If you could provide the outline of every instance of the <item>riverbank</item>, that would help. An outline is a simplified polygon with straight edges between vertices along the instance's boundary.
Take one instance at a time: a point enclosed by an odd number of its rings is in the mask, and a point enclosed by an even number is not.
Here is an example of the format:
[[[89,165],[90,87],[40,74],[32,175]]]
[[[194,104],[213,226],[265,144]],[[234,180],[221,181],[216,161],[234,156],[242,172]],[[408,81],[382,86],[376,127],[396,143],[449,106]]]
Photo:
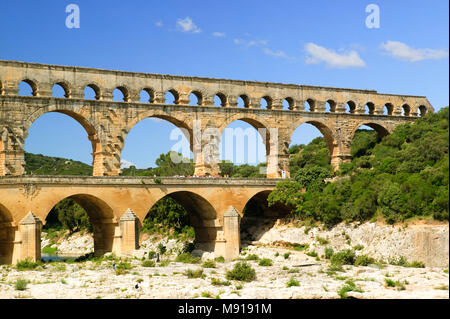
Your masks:
[[[358,298],[432,298],[449,298],[448,284],[449,280],[448,269],[427,267],[423,268],[413,268],[389,265],[382,266],[378,265],[358,266],[344,265],[341,270],[333,270],[328,260],[308,256],[305,252],[282,248],[247,246],[241,255],[242,259],[252,259],[247,261],[256,272],[256,280],[249,282],[243,282],[226,279],[226,271],[232,269],[236,261],[227,263],[215,262],[215,268],[202,267],[202,264],[189,264],[171,261],[156,263],[155,267],[145,267],[141,258],[131,257],[120,262],[128,264],[127,268],[121,275],[114,272],[111,260],[78,262],[72,263],[57,262],[45,264],[33,270],[21,271],[11,266],[0,266],[0,298],[40,298],[44,299],[101,298],[115,299],[120,298],[220,298],[224,299],[243,298],[327,298],[341,298],[343,291],[347,291],[344,296]],[[187,274],[188,270],[202,270],[201,278],[189,278]],[[22,290],[15,290],[18,279],[27,281],[26,289]],[[264,257],[271,260],[272,266],[258,265]],[[137,290],[134,285],[140,281],[141,288]]]
[[[44,263],[31,270],[20,270],[10,265],[0,266],[0,298],[41,298],[45,299],[100,298],[114,299],[119,298],[220,298],[224,299],[243,298],[307,298],[330,299],[346,297],[369,299],[377,298],[390,299],[414,298],[449,299],[448,244],[443,243],[448,236],[448,224],[427,225],[391,226],[369,223],[358,226],[341,224],[330,230],[306,226],[296,227],[291,223],[260,221],[246,231],[252,231],[258,240],[243,242],[239,260],[229,262],[211,261],[215,258],[214,254],[194,250],[192,254],[202,257],[203,262],[192,264],[175,261],[176,257],[185,247],[186,241],[159,236],[143,235],[140,248],[128,256],[115,260],[116,268],[124,268],[116,273],[112,266],[113,254],[107,254],[104,258],[75,262],[56,262]],[[59,254],[88,253],[93,251],[92,235],[78,233],[66,238],[54,239]],[[356,256],[365,255],[372,257],[373,261],[362,266],[348,265],[336,268],[326,256],[332,250],[334,254],[347,249],[352,250]],[[256,279],[250,282],[243,282],[227,279],[227,271],[232,269],[237,262],[246,261],[256,271]],[[160,252],[163,246],[160,263],[148,258],[153,252]],[[16,283],[21,280],[26,283],[26,288],[18,291]],[[389,264],[390,260],[399,260],[403,257],[403,266]],[[190,270],[197,271],[199,278],[188,278]],[[140,282],[140,289],[135,288],[136,282]],[[418,260],[425,255],[425,262]],[[427,251],[433,247],[439,251]],[[51,246],[44,238],[43,243]],[[209,259],[209,265],[202,263]]]
[[[449,224],[430,221],[417,220],[409,224],[389,225],[377,222],[367,222],[360,225],[355,223],[351,224],[341,223],[329,230],[322,227],[301,226],[290,223],[284,225],[280,219],[274,223],[256,218],[250,221],[251,226],[246,229],[249,234],[257,234],[250,242],[256,245],[285,246],[308,245],[310,250],[314,250],[320,255],[325,255],[325,248],[331,248],[335,251],[356,248],[361,254],[365,254],[373,258],[387,262],[404,258],[409,261],[417,261],[431,267],[449,267]]]

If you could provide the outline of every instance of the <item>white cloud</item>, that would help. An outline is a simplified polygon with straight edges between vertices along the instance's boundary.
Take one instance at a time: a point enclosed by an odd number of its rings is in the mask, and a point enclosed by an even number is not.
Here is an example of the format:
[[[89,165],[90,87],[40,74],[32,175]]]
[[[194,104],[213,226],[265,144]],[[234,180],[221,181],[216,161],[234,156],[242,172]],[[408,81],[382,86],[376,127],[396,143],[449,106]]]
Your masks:
[[[225,33],[221,32],[213,32],[213,36],[218,37],[225,37],[226,36]]]
[[[380,47],[388,52],[392,56],[401,60],[411,62],[415,62],[428,59],[439,59],[444,58],[448,56],[448,51],[442,50],[438,50],[426,48],[420,49],[415,49],[410,47],[406,44],[401,42],[388,40],[386,43],[382,43]]]
[[[281,50],[277,51],[273,51],[267,48],[264,48],[263,50],[265,54],[271,56],[281,58],[288,59],[289,57],[282,51]]]
[[[162,27],[163,25],[162,21],[160,20],[156,22],[155,21],[155,25],[158,27]]]
[[[188,32],[197,33],[201,32],[201,29],[196,26],[190,17],[186,17],[185,19],[178,19],[176,24],[179,31],[180,30],[182,32]]]
[[[237,45],[242,45],[247,47],[256,46],[264,46],[268,44],[268,41],[266,40],[255,40],[247,41],[243,39],[234,39],[234,43]]]
[[[131,162],[124,159],[122,159],[121,162],[121,168],[128,168],[132,166],[136,166],[135,164]]]
[[[247,44],[247,46],[254,46],[263,45],[263,46],[268,44],[268,41],[266,40],[259,40],[255,41],[249,41]]]
[[[364,67],[365,63],[360,57],[358,53],[354,50],[346,52],[338,53],[336,51],[322,47],[313,43],[308,43],[305,47],[306,51],[311,55],[306,58],[305,63],[310,64],[318,64],[324,62],[330,67],[338,68],[355,67]]]
[[[149,119],[149,120],[154,122],[157,123],[165,122],[166,121],[160,118],[152,117],[151,117],[147,119]]]

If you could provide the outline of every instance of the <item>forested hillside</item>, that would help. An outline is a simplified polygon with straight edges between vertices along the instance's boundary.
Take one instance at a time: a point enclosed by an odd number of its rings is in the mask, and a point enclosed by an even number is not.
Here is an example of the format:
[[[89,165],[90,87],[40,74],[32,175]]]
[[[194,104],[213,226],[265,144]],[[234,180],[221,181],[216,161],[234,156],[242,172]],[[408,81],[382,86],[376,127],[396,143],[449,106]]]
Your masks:
[[[25,165],[26,174],[31,175],[83,175],[87,176],[92,175],[92,166],[81,162],[63,158],[54,157],[50,157],[39,154],[26,153],[25,154],[26,167]]]
[[[353,157],[352,161],[341,165],[337,173],[339,177],[333,182],[325,183],[323,179],[333,176],[328,161],[325,161],[326,145],[322,138],[313,140],[309,145],[291,148],[294,155],[291,159],[292,168],[291,175],[296,181],[280,182],[269,197],[269,204],[280,202],[290,206],[294,216],[321,221],[330,226],[343,221],[363,221],[376,218],[379,213],[389,224],[416,216],[433,218],[439,220],[448,220],[449,216],[448,198],[449,194],[449,110],[447,106],[436,113],[430,113],[411,124],[399,125],[393,133],[380,140],[375,131],[360,130],[356,132],[351,151]]]

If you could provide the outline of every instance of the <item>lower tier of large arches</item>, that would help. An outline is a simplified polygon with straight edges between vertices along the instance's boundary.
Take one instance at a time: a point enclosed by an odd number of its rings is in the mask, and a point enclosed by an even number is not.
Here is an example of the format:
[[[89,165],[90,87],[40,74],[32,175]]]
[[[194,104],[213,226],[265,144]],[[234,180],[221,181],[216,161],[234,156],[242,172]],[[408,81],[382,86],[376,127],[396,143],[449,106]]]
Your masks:
[[[189,215],[190,221],[195,230],[195,243],[199,249],[213,252],[217,256],[233,259],[238,256],[240,243],[240,223],[244,208],[252,197],[259,193],[267,194],[273,189],[277,181],[237,179],[233,180],[211,179],[181,179],[167,178],[157,182],[150,178],[135,178],[57,177],[26,177],[22,178],[0,178],[0,262],[8,264],[29,258],[33,260],[41,260],[41,230],[53,208],[63,200],[71,200],[84,209],[93,228],[94,242],[94,255],[99,256],[111,251],[121,256],[139,248],[139,232],[150,209],[160,200],[166,197],[170,197],[182,205]]]

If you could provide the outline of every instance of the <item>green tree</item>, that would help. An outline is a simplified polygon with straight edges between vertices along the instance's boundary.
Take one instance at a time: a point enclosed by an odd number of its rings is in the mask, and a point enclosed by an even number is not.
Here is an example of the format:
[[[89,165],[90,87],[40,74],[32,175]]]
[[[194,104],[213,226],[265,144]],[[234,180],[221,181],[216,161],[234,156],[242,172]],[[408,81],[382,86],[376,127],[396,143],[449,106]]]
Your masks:
[[[325,167],[317,166],[311,167],[305,167],[298,170],[295,174],[294,179],[299,183],[301,187],[307,190],[317,191],[318,190],[322,190],[325,185],[324,179],[332,177],[330,169]]]
[[[66,198],[59,202],[53,209],[53,213],[57,215],[58,219],[61,224],[63,228],[68,229],[72,233],[83,229],[87,230],[91,232],[93,231],[92,227],[89,221],[89,217],[85,210],[78,204],[74,201],[70,199]],[[52,214],[52,212],[49,213]]]
[[[155,203],[148,213],[144,220],[143,231],[147,231],[152,232],[156,231],[160,225],[173,229],[178,232],[182,232],[185,227],[190,225],[189,216],[185,208],[172,198],[170,196],[166,196]]]
[[[287,206],[292,208],[295,212],[299,213],[301,210],[301,205],[303,202],[302,190],[302,186],[298,182],[292,181],[283,181],[278,183],[273,191],[269,194],[268,199],[268,205],[271,206],[277,203],[281,203]]]

